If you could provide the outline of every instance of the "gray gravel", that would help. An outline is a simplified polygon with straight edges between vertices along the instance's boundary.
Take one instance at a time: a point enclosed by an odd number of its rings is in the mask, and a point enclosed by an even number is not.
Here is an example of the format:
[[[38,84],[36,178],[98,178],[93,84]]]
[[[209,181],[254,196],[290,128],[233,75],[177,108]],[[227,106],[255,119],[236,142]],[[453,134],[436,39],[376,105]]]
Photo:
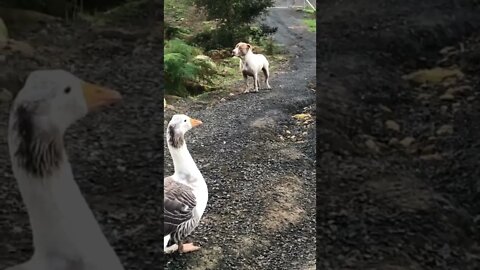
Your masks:
[[[318,103],[318,156],[317,171],[319,175],[317,209],[319,214],[317,232],[320,239],[318,256],[320,269],[425,269],[472,270],[480,269],[479,251],[480,227],[478,222],[479,198],[478,142],[479,134],[478,110],[479,106],[479,46],[478,30],[480,26],[479,5],[471,1],[426,0],[422,1],[389,0],[381,1],[360,0],[356,1],[319,1],[319,36],[317,49],[319,82]],[[456,81],[451,85],[420,86],[403,80],[402,75],[439,66],[446,67],[456,64],[465,74],[465,79]],[[470,85],[472,90],[449,101],[438,98],[448,89],[459,85]],[[452,45],[459,53],[442,62],[440,49]],[[438,134],[438,128],[448,124],[454,131],[450,134]],[[387,127],[389,119],[399,125],[396,131]],[[410,137],[416,141],[410,145],[397,143]],[[418,97],[423,94],[432,94],[424,100]]]
[[[258,93],[233,96],[212,106],[191,106],[187,103],[182,106],[186,108],[182,113],[202,120],[204,125],[187,133],[187,144],[206,180],[210,191],[209,203],[200,225],[191,237],[194,242],[199,244],[204,248],[197,253],[168,255],[168,269],[315,269],[315,137],[313,125],[308,128],[299,127],[292,118],[293,114],[304,112],[305,108],[313,114],[315,110],[315,92],[307,85],[315,83],[315,34],[306,31],[301,20],[301,13],[284,9],[271,9],[266,23],[280,27],[275,38],[289,49],[292,59],[287,69],[275,72],[271,77],[272,90],[262,90]],[[285,135],[287,130],[299,137],[298,141],[280,139],[279,135]],[[173,173],[170,156],[166,154],[166,176]],[[165,117],[169,120],[173,112],[168,110]]]

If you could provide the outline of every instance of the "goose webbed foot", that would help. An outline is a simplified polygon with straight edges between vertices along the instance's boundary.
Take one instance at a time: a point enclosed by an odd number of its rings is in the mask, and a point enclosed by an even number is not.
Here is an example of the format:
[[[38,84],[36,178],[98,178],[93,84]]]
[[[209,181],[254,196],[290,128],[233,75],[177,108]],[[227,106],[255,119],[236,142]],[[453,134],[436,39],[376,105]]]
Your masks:
[[[197,251],[200,249],[200,246],[197,246],[192,243],[187,243],[185,244],[179,244],[178,249],[179,252],[182,253],[187,253]]]

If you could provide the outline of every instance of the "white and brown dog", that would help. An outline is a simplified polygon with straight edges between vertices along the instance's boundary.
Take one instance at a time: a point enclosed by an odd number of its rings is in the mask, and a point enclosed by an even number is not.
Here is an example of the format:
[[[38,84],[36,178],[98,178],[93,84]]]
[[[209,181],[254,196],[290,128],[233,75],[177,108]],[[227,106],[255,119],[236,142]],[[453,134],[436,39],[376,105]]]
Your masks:
[[[258,93],[259,85],[258,75],[261,69],[265,76],[265,82],[268,90],[272,88],[269,84],[269,62],[263,54],[257,54],[253,53],[251,45],[243,42],[239,42],[232,51],[232,55],[236,56],[241,58],[240,63],[240,68],[244,78],[245,84],[245,89],[244,93],[251,92],[248,88],[248,76],[254,77],[254,86],[253,91]],[[243,56],[243,61],[241,60]]]

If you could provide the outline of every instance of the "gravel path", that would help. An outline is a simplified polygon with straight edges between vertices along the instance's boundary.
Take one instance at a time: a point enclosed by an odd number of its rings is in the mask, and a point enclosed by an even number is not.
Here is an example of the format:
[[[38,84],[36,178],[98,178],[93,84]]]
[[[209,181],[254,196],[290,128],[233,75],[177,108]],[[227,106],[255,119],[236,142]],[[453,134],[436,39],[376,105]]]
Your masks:
[[[450,269],[480,269],[479,248],[478,151],[479,63],[479,40],[469,40],[480,28],[479,6],[471,1],[428,0],[424,1],[397,0],[379,1],[361,0],[357,1],[322,1],[318,3],[320,33],[317,48],[319,76],[318,117],[318,171],[319,175],[317,209],[319,216],[317,227],[320,242],[318,252],[320,269]],[[436,67],[450,68],[453,64],[465,73],[465,77],[447,80],[423,86],[405,81],[401,76],[422,69],[430,69]],[[456,94],[450,99],[440,98],[446,91],[465,86],[470,90]],[[453,46],[453,53],[448,56],[439,52],[446,46]]]
[[[267,24],[278,26],[277,41],[284,43],[293,57],[288,69],[276,72],[271,77],[272,90],[261,90],[257,94],[236,95],[212,106],[191,107],[187,104],[184,114],[203,120],[204,125],[191,131],[187,136],[187,142],[190,150],[206,179],[210,192],[209,204],[199,227],[191,237],[204,248],[198,253],[184,255],[168,255],[168,269],[315,269],[315,136],[313,127],[299,126],[291,116],[303,112],[306,106],[311,113],[315,111],[315,92],[308,86],[315,83],[315,34],[307,31],[303,24],[300,13],[286,9],[271,9],[267,18]],[[170,175],[173,169],[169,155],[166,153],[166,175]],[[166,120],[174,113],[167,111]],[[287,131],[297,139],[289,139]]]

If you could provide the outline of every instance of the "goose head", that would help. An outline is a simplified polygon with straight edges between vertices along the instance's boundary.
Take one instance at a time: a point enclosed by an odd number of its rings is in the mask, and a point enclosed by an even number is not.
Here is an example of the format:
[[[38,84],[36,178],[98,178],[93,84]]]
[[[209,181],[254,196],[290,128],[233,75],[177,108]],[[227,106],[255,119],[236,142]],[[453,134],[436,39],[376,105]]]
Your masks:
[[[184,134],[194,127],[196,127],[202,124],[201,120],[190,118],[189,116],[182,114],[177,114],[173,116],[168,125],[166,134],[167,136],[168,145],[175,148],[179,148],[184,145]]]
[[[13,162],[37,176],[42,176],[49,171],[48,166],[58,165],[63,151],[62,137],[66,129],[78,120],[84,117],[88,112],[105,105],[111,104],[120,100],[121,96],[118,92],[88,83],[68,72],[63,70],[41,70],[30,73],[26,80],[24,87],[18,93],[11,108],[9,128],[9,140],[10,150]]]
[[[33,117],[38,128],[55,128],[64,131],[76,121],[82,118],[89,112],[99,107],[113,103],[121,99],[121,95],[115,91],[97,86],[83,81],[74,75],[64,70],[41,70],[33,72],[28,76],[24,86],[18,94],[14,102],[13,110],[28,111],[30,117]]]

